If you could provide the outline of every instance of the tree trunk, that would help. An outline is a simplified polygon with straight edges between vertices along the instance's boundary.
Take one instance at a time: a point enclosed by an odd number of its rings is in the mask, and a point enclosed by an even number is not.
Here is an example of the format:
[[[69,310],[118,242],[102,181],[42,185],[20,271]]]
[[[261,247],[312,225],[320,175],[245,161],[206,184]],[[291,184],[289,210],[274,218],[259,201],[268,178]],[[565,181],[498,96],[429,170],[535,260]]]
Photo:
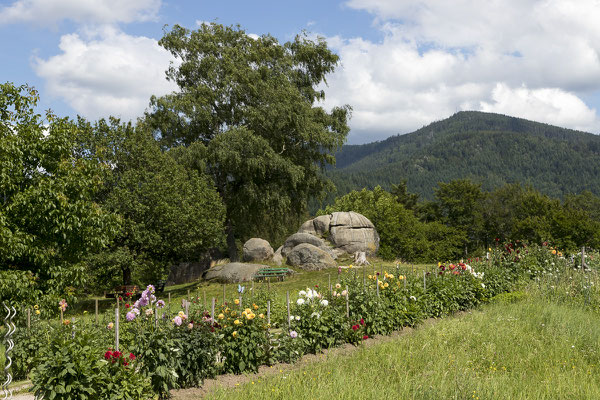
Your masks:
[[[228,221],[227,226],[227,239],[228,253],[230,261],[231,262],[236,262],[238,261],[238,257],[237,246],[236,246],[234,230],[230,221]]]
[[[131,285],[131,269],[128,267],[124,268],[123,269],[123,285]]]

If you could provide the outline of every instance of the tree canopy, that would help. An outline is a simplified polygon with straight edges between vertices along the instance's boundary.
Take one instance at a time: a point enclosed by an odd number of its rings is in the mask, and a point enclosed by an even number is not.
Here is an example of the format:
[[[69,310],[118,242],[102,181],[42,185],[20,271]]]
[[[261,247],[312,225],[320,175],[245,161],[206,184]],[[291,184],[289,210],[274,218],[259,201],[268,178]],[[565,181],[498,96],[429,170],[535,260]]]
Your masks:
[[[35,90],[27,86],[17,86],[7,83],[0,85],[0,270],[12,269],[33,272],[42,281],[47,292],[62,293],[67,285],[80,286],[85,279],[82,259],[90,252],[96,251],[109,243],[116,234],[119,228],[118,219],[112,214],[104,210],[94,199],[104,183],[103,178],[109,166],[90,157],[77,156],[76,138],[80,132],[77,125],[70,120],[58,118],[48,111],[44,118],[35,112],[38,96]]]
[[[349,106],[335,107],[329,112],[319,105],[326,95],[321,87],[338,62],[338,56],[331,52],[322,38],[314,40],[299,34],[293,41],[282,44],[268,34],[254,39],[238,26],[229,27],[211,23],[201,25],[198,30],[192,31],[176,25],[158,42],[179,60],[167,70],[167,77],[179,85],[179,91],[151,100],[151,110],[145,115],[145,122],[166,149],[181,145],[189,149],[188,165],[203,166],[213,178],[217,189],[227,208],[228,245],[231,258],[236,258],[235,237],[242,238],[269,220],[273,233],[286,229],[281,222],[305,212],[307,198],[322,195],[329,185],[320,172],[323,167],[336,161],[332,153],[344,143],[348,130]]]

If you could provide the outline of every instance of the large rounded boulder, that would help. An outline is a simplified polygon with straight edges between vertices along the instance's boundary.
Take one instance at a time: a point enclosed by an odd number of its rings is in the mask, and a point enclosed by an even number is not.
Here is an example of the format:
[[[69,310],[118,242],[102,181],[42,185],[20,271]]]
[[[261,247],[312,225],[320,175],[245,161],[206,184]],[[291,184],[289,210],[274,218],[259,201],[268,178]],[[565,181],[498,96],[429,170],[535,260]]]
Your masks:
[[[212,267],[204,275],[204,279],[224,283],[235,283],[251,281],[261,268],[265,268],[264,265],[233,262],[234,263],[229,263]]]
[[[365,252],[369,255],[374,255],[377,251],[379,247],[379,236],[372,222],[364,216],[355,212],[335,212],[331,214],[329,233],[330,231],[329,239],[335,247],[344,250],[346,253]]]
[[[271,246],[268,241],[260,238],[251,238],[244,244],[243,249],[243,261],[259,261],[268,260],[272,258],[274,254],[273,248]]]
[[[311,244],[307,243],[301,243],[294,247],[287,255],[287,263],[290,265],[299,267],[306,270],[318,270],[336,267],[336,263],[330,253]]]
[[[295,233],[287,238],[282,248],[281,253],[284,257],[289,257],[289,253],[297,246],[301,244],[310,244],[330,254],[331,257],[335,259],[336,257],[333,253],[331,248],[327,244],[324,240],[314,235],[307,233]]]

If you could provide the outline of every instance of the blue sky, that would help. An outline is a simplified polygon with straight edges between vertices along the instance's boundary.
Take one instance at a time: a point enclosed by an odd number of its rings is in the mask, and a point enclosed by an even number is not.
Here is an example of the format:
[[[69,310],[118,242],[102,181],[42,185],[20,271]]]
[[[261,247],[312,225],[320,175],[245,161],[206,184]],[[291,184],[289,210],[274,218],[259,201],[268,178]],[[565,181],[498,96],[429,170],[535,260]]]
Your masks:
[[[326,37],[330,46],[341,58],[341,65],[327,80],[325,108],[348,103],[354,108],[349,143],[364,143],[411,131],[460,110],[477,110],[502,113],[596,133],[600,132],[600,11],[600,4],[594,0],[510,0],[482,2],[478,0],[437,1],[365,0],[286,2],[278,1],[253,1],[69,0],[2,0],[0,4],[0,49],[2,57],[0,81],[34,85],[40,92],[42,109],[50,108],[60,115],[82,115],[92,120],[114,114],[124,119],[133,119],[142,114],[151,94],[161,95],[177,89],[163,78],[171,57],[155,43],[162,36],[163,26],[177,24],[193,29],[201,21],[240,25],[250,34],[270,34],[285,42],[303,30]]]

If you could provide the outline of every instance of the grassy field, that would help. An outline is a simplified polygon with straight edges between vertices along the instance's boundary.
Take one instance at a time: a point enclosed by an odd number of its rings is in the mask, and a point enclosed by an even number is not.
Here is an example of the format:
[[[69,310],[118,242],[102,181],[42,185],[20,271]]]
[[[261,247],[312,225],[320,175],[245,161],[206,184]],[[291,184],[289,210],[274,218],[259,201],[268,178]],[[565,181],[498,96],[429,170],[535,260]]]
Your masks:
[[[337,280],[338,274],[338,268],[333,268],[317,271],[308,271],[292,268],[296,272],[282,281],[273,280],[269,283],[264,281],[252,283],[248,282],[242,284],[245,288],[244,298],[249,298],[253,295],[251,288],[254,287],[254,292],[271,290],[275,298],[281,303],[285,300],[287,290],[292,295],[303,289],[317,285],[321,288],[327,288],[330,281],[334,284]],[[226,302],[238,297],[238,284],[219,284],[202,280],[191,283],[171,286],[167,286],[164,292],[156,295],[167,302],[170,293],[173,311],[180,306],[183,299],[190,298],[195,299],[203,305],[206,294],[207,308],[210,308],[211,300],[214,296],[218,305],[223,301],[224,288]],[[87,318],[91,317],[95,309],[95,300],[99,299],[99,311],[103,312],[116,307],[116,300],[93,296],[80,299],[69,311],[68,316],[82,316],[84,311],[87,311]],[[374,271],[395,270],[396,266],[394,262],[373,261],[373,265],[365,267],[355,267],[348,269],[343,269],[343,273],[355,273],[359,275],[374,273]],[[428,268],[432,269],[433,265],[417,264],[399,264],[400,273],[411,275],[415,270],[415,277],[424,269]],[[341,260],[340,265],[345,266],[351,265],[351,260]]]
[[[600,316],[596,311],[565,302],[557,304],[534,285],[525,292],[503,296],[480,310],[426,324],[412,333],[374,346],[363,346],[351,354],[326,357],[324,361],[274,376],[263,378],[232,389],[221,389],[211,394],[209,399],[313,399],[317,398],[354,399],[600,399],[600,382],[597,378],[600,364]]]

